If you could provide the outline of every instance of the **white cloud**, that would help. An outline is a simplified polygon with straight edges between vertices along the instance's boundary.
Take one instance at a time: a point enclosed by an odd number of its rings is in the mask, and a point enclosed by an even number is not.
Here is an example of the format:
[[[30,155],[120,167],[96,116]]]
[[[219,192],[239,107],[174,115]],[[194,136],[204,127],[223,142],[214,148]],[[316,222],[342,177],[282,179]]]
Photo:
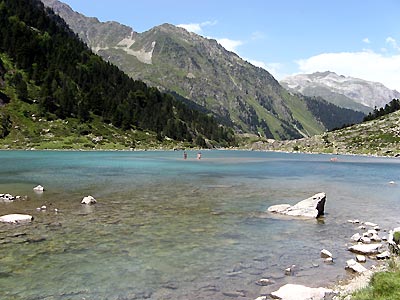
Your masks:
[[[370,44],[372,42],[368,39],[370,38],[364,38],[362,41],[367,44]]]
[[[358,52],[324,53],[306,59],[302,59],[296,62],[298,65],[301,73],[313,73],[319,71],[332,71],[337,73],[337,74],[349,76],[382,83],[388,87],[400,91],[400,82],[398,79],[400,72],[400,55],[393,55],[391,56],[385,55],[371,51],[364,51]],[[391,43],[392,39],[387,42]]]
[[[243,44],[243,42],[239,40],[234,40],[226,38],[220,38],[222,39],[217,39],[217,42],[225,48],[226,50],[237,53],[237,49],[236,48]]]
[[[183,28],[191,32],[198,33],[196,34],[201,34],[203,30],[203,27],[209,26],[213,26],[217,24],[217,21],[204,21],[206,22],[198,23],[180,24],[175,26]]]
[[[397,42],[394,38],[390,37],[386,38],[386,43],[392,46],[395,50],[399,50],[400,52],[400,47],[397,43]]]

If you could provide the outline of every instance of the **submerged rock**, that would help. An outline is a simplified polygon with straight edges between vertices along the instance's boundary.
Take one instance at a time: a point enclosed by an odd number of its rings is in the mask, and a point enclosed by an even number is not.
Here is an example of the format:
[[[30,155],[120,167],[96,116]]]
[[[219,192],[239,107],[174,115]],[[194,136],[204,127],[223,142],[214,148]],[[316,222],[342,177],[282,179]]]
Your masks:
[[[334,292],[330,289],[322,288],[323,287],[316,288],[312,288],[301,285],[293,284],[286,284],[278,289],[277,291],[271,293],[271,296],[276,299],[287,300],[311,300],[309,299],[318,300],[323,300],[327,294]]]
[[[304,200],[303,200],[296,204],[292,206],[288,204],[275,205],[268,208],[268,212],[286,215],[290,216],[312,218],[317,218],[324,214],[324,207],[326,200],[326,193],[318,193],[313,196]]]
[[[32,221],[33,219],[34,218],[30,215],[20,214],[7,214],[9,215],[4,215],[0,217],[0,222],[8,223],[12,223],[16,224],[21,223],[27,223]]]

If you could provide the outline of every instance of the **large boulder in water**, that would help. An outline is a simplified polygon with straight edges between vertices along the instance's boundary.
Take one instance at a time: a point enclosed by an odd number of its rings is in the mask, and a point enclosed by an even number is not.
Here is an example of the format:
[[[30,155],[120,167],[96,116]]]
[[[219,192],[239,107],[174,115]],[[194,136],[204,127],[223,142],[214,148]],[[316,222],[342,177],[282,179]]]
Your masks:
[[[326,200],[326,194],[322,192],[318,193],[311,197],[301,201],[298,203],[292,206],[288,204],[283,204],[271,206],[268,208],[268,212],[276,213],[290,216],[312,218],[316,218],[324,214],[324,207]]]
[[[9,215],[4,215],[0,217],[0,222],[9,223],[19,224],[20,223],[27,223],[32,221],[33,219],[34,218],[30,215],[20,214],[7,214]]]
[[[271,295],[274,299],[289,300],[311,300],[309,299],[318,300],[323,300],[327,294],[334,292],[332,290],[320,287],[318,288],[312,288],[301,285],[293,284],[286,284],[278,289],[277,291],[271,293]]]

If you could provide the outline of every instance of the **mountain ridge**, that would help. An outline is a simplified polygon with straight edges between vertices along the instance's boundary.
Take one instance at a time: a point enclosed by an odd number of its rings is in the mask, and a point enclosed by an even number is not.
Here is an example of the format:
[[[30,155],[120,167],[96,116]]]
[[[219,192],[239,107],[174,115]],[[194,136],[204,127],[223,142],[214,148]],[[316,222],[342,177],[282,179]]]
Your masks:
[[[388,103],[392,100],[400,97],[399,91],[389,89],[381,83],[369,81],[358,78],[336,74],[336,72],[326,71],[324,72],[317,72],[310,74],[300,74],[287,77],[280,81],[283,86],[291,92],[298,93],[308,96],[319,96],[334,104],[344,107],[359,110],[367,113],[375,107],[381,107]]]
[[[56,9],[60,16],[64,17],[73,30],[97,53],[119,67],[132,78],[141,80],[164,91],[173,91],[186,98],[202,106],[209,111],[223,123],[232,126],[238,132],[250,132],[277,139],[297,138],[316,134],[326,130],[324,123],[308,109],[306,102],[300,97],[288,93],[270,73],[247,62],[234,53],[226,50],[216,40],[208,39],[179,27],[169,24],[162,24],[142,33],[138,33],[124,28],[125,32],[115,32],[115,26],[103,37],[95,28],[104,26],[92,19],[85,19],[85,26],[79,25],[71,14],[71,7],[59,5]],[[120,40],[107,41],[108,35],[117,36]],[[60,3],[54,0],[42,0],[45,4]],[[337,115],[341,113],[339,108],[332,113]],[[90,30],[86,27],[92,24]],[[76,18],[81,18],[80,13]]]

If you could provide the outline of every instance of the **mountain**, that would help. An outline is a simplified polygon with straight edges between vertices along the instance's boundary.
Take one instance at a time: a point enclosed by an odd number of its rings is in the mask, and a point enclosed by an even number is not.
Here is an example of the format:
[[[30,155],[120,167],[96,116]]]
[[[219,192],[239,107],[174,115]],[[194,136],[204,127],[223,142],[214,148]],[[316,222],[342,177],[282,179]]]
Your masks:
[[[300,93],[307,96],[318,96],[322,97],[328,101],[342,107],[348,108],[361,111],[367,113],[375,107],[381,107],[392,100],[400,97],[400,93],[395,90],[391,90],[380,83],[368,81],[352,77],[348,77],[327,71],[328,72],[318,72],[311,74],[301,74],[287,77],[279,82],[290,91],[296,93]]]
[[[88,141],[86,148],[92,148],[102,143],[118,141],[128,148],[134,148],[142,142],[144,136],[154,137],[154,143],[162,144],[174,140],[189,146],[209,147],[214,146],[228,146],[234,143],[233,131],[221,125],[212,117],[191,108],[172,96],[131,78],[123,72],[94,53],[70,30],[65,21],[48,9],[39,0],[1,0],[0,8],[0,144],[41,146],[41,142],[46,141],[49,146],[56,136],[68,137],[66,146],[70,147],[83,141]],[[104,134],[108,135],[108,141],[104,141]]]
[[[74,11],[67,5],[55,0],[42,0],[45,4],[54,9],[92,50],[124,71],[132,78],[142,80],[151,86],[155,86],[167,92],[172,91],[202,107],[206,111],[210,112],[223,123],[232,127],[239,132],[249,132],[276,139],[287,139],[313,135],[326,130],[325,120],[309,109],[304,99],[289,93],[264,69],[256,67],[245,61],[235,54],[224,49],[218,42],[169,24],[160,25],[142,33],[135,32],[129,27],[113,22],[101,22],[95,18],[88,18]],[[343,113],[338,107],[332,107],[334,117]],[[354,122],[347,119],[346,123]],[[337,127],[343,125],[338,122]]]

